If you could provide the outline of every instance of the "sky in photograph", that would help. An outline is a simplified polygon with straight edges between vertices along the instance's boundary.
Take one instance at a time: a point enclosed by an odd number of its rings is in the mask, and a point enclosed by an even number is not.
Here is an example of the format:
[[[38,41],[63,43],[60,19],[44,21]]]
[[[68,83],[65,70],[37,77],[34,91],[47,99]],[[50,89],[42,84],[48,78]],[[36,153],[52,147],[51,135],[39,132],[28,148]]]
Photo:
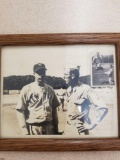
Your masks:
[[[9,47],[3,47],[2,50],[2,76],[4,77],[12,75],[32,75],[33,73],[33,66],[38,63],[44,63],[47,69],[47,70],[46,74],[50,76],[63,77],[64,75],[64,68],[66,65],[69,66],[81,66],[80,69],[80,74],[81,76],[88,75],[90,74],[91,68],[91,55],[95,54],[96,52],[100,52],[100,54],[106,55],[111,54],[115,54],[115,46],[113,45],[63,45],[61,46],[29,46]]]

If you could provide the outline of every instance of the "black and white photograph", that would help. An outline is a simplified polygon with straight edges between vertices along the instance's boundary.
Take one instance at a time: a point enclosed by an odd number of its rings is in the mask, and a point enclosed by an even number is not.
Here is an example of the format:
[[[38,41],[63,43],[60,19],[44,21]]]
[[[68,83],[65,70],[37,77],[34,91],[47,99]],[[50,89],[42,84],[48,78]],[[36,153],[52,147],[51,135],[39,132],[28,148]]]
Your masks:
[[[97,51],[99,52],[94,53],[91,58],[92,66],[92,79],[91,81],[93,86],[108,86],[113,85],[115,84],[114,73],[114,54],[110,52],[107,53],[103,52],[104,53]]]
[[[95,138],[118,137],[118,125],[117,102],[117,93],[115,59],[115,45],[91,45],[73,45],[51,46],[20,46],[2,47],[1,56],[1,99],[1,138],[37,138],[46,138],[50,137],[69,138]]]

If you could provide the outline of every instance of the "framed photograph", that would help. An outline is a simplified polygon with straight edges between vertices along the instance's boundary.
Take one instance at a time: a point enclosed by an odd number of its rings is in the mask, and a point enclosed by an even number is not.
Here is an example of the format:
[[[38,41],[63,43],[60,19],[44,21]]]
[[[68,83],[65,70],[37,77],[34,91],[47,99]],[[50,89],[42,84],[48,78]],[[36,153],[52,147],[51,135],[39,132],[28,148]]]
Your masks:
[[[115,150],[120,150],[120,103],[119,99],[120,93],[120,80],[119,78],[120,60],[119,56],[120,52],[120,34],[103,34],[59,34],[13,35],[0,35],[0,41],[1,91],[0,97],[1,101],[0,114],[0,151],[66,151]]]
[[[91,58],[92,64],[92,71],[91,78],[92,78],[91,80],[92,86],[95,86],[98,87],[96,86],[103,87],[101,86],[106,87],[104,86],[109,87],[112,85],[115,85],[115,75],[116,71],[114,74],[115,66],[114,67],[115,59],[115,55],[110,51],[109,51],[106,53],[101,53],[101,54],[98,52],[93,51],[91,52],[95,52],[94,53]]]

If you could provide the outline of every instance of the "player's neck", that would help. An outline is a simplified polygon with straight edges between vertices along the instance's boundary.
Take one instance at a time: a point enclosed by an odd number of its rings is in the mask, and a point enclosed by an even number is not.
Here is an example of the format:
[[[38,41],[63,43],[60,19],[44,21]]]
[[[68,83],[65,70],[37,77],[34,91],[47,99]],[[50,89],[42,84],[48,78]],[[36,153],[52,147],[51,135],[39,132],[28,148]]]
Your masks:
[[[36,81],[34,82],[40,87],[44,87],[44,82],[40,82]]]

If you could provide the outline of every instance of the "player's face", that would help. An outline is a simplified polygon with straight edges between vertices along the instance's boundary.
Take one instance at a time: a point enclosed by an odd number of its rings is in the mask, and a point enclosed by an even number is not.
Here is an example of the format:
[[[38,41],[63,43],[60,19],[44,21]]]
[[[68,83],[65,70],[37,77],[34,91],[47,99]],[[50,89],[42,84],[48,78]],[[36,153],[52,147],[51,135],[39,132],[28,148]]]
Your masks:
[[[99,52],[95,53],[97,54],[97,57],[99,57]]]
[[[70,73],[66,72],[68,73],[64,73],[64,79],[66,83],[66,85],[68,85],[69,86],[71,82],[72,79]]]
[[[44,72],[38,73],[34,73],[35,80],[38,84],[39,85],[43,85],[44,84],[45,76],[45,70]]]

